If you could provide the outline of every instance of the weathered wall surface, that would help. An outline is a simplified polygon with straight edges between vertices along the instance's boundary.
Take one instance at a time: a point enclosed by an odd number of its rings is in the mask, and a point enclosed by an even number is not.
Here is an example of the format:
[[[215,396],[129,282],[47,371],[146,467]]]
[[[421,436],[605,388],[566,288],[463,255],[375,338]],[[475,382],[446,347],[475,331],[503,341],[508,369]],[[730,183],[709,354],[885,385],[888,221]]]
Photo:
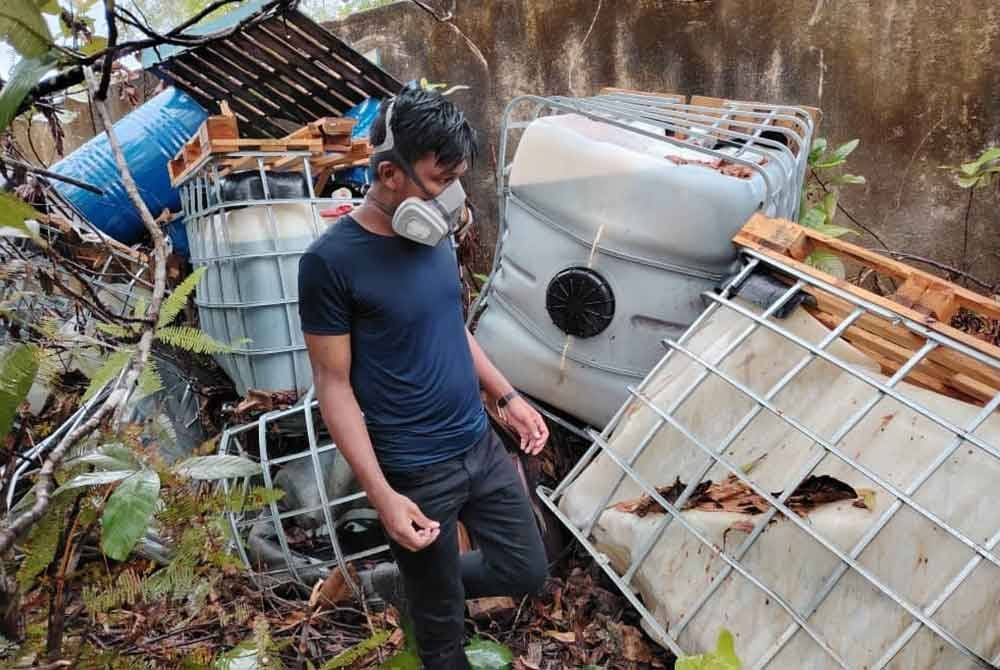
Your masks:
[[[31,115],[23,114],[12,122],[13,133],[17,144],[31,161],[37,164],[50,165],[63,158],[57,152],[47,123],[39,114]],[[67,155],[97,134],[99,122],[94,111],[86,100],[82,98],[78,100],[70,98],[64,106],[67,113],[63,117],[63,152]],[[113,120],[117,120],[135,108],[119,94],[119,89],[116,85],[109,91],[108,102]],[[150,98],[154,96],[159,80],[151,75],[146,75],[136,82],[137,96],[140,105]]]
[[[960,265],[966,243],[973,273],[1000,282],[1000,198],[996,192],[978,191],[969,218],[969,240],[964,240],[967,195],[938,166],[963,162],[1000,138],[1000,5],[966,0],[576,0],[464,0],[456,3],[454,22],[483,51],[488,71],[454,30],[407,1],[358,14],[328,27],[361,51],[378,48],[383,67],[402,80],[424,76],[433,81],[470,85],[472,90],[454,94],[482,133],[483,157],[468,185],[480,207],[495,211],[492,153],[503,106],[518,94],[591,94],[604,85],[735,98],[821,106],[825,115],[820,133],[834,142],[860,137],[862,145],[850,159],[851,171],[868,177],[868,185],[848,188],[842,201],[858,220],[874,229],[890,247]],[[491,249],[495,222],[491,216],[485,231],[484,248]],[[430,0],[438,8],[454,3]],[[867,234],[862,243],[877,246]]]

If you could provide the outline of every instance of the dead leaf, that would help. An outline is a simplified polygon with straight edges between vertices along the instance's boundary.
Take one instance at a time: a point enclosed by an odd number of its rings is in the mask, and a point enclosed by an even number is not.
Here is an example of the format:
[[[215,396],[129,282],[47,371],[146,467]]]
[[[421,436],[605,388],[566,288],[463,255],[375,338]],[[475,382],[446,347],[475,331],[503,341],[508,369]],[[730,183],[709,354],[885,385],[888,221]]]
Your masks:
[[[350,585],[339,567],[334,567],[323,581],[317,583],[314,587],[309,600],[309,605],[312,610],[318,607],[330,607],[350,599],[353,595]],[[352,578],[356,578],[353,567],[349,566]]]
[[[652,657],[650,649],[642,634],[637,628],[627,625],[618,625],[617,628],[621,636],[621,652],[623,657],[627,660],[638,662],[649,662]]]
[[[567,644],[571,644],[576,642],[576,634],[573,632],[566,632],[554,630],[548,630],[543,633],[546,636]]]

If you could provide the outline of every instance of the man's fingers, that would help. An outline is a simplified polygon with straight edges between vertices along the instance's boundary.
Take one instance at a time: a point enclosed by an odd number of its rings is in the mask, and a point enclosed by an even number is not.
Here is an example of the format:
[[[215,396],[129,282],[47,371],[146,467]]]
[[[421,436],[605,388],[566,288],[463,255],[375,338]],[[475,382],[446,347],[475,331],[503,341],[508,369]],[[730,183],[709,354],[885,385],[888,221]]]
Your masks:
[[[439,528],[439,523],[426,517],[415,503],[412,503],[411,514],[411,520],[423,529],[435,529]]]

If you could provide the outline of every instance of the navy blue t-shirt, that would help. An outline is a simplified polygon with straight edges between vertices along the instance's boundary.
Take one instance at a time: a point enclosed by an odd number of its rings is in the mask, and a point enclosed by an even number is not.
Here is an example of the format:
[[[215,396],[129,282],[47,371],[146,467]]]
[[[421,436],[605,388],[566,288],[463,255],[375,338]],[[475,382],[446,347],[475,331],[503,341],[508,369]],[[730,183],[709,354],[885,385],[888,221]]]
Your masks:
[[[461,290],[455,254],[449,239],[432,248],[397,236],[382,236],[367,231],[350,216],[343,216],[306,250],[299,264],[299,312],[303,331],[312,335],[351,335],[351,384],[363,413],[381,467],[397,471],[445,460],[470,449],[486,431],[487,421],[465,328],[461,302]]]

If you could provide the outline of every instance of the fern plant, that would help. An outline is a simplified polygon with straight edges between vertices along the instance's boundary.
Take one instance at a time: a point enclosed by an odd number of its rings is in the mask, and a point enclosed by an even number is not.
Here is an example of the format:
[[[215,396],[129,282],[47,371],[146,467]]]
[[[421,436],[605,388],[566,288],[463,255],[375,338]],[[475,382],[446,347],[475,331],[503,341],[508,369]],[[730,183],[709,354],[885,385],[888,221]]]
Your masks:
[[[233,346],[218,341],[199,329],[187,326],[171,326],[189,299],[208,268],[200,267],[190,274],[162,303],[154,332],[154,340],[196,354],[215,354],[232,352]],[[120,374],[131,361],[136,349],[130,346],[124,346],[107,358],[103,365],[90,376],[90,382],[84,394],[84,400],[88,399]],[[153,360],[149,360],[139,375],[138,399],[162,390],[163,384]],[[96,326],[101,332],[113,338],[127,342],[136,340],[141,332],[138,326],[98,322]],[[145,315],[147,305],[140,299],[135,306],[135,316]]]
[[[38,351],[34,346],[23,344],[12,347],[5,355],[0,363],[0,444],[11,430],[19,407],[26,398],[38,371],[39,359]]]

